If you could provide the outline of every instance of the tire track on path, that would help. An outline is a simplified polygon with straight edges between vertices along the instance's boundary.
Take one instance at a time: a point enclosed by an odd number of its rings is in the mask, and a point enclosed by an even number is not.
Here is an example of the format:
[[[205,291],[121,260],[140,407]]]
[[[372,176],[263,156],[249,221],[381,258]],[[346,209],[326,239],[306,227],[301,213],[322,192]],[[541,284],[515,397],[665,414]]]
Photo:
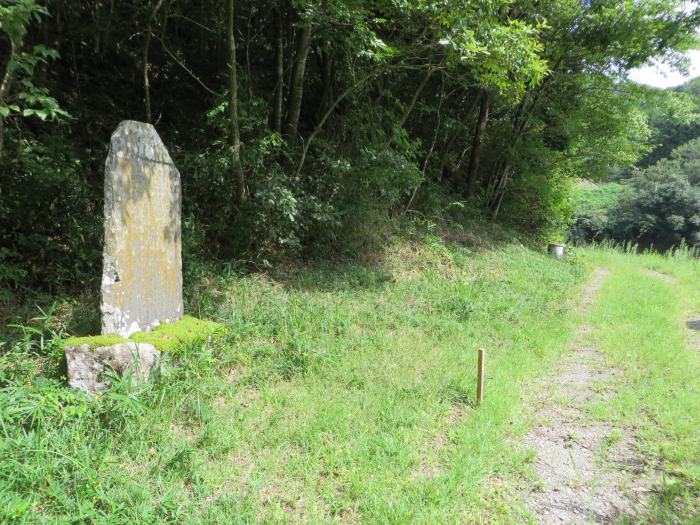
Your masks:
[[[621,371],[605,367],[604,357],[592,343],[594,327],[583,325],[576,332],[570,351],[565,355],[554,374],[548,377],[537,403],[534,415],[537,424],[526,437],[525,444],[536,452],[533,465],[539,483],[524,496],[528,506],[542,524],[562,524],[609,523],[642,507],[652,483],[642,456],[635,445],[631,430],[593,421],[586,412],[587,404],[615,394],[610,383]],[[579,306],[581,312],[591,308],[610,271],[605,268],[598,268],[585,288]]]

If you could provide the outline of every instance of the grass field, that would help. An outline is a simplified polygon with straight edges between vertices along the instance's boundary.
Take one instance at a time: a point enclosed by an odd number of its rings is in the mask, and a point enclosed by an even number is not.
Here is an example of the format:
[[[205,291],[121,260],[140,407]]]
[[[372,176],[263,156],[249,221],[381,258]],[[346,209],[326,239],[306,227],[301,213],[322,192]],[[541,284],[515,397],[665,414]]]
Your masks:
[[[698,264],[687,258],[637,257],[607,250],[585,250],[562,262],[512,241],[481,249],[427,235],[395,240],[371,262],[288,267],[257,274],[204,274],[189,284],[189,313],[223,323],[229,333],[212,348],[183,348],[172,355],[163,382],[136,390],[121,382],[99,399],[88,399],[64,387],[60,342],[49,334],[57,319],[37,321],[22,341],[6,344],[0,363],[0,522],[32,523],[526,523],[533,518],[520,496],[533,451],[513,445],[529,430],[529,404],[533,385],[547,377],[582,318],[574,306],[589,269],[606,264],[613,271],[590,315],[599,330],[601,352],[626,370],[618,395],[594,407],[591,417],[622,421],[640,435],[649,458],[667,472],[663,489],[654,499],[653,515],[693,519],[697,512],[700,448],[697,435],[700,362],[684,320],[700,307]],[[474,407],[476,349],[487,348],[487,398],[483,407]],[[668,273],[668,282],[649,270]]]

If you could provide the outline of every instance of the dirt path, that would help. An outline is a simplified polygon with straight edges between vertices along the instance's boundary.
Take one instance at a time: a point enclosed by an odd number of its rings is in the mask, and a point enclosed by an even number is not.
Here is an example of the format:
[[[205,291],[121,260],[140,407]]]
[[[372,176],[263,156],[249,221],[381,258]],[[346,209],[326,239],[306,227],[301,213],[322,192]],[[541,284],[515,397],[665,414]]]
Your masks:
[[[586,406],[594,401],[614,394],[611,381],[619,371],[605,367],[604,357],[592,344],[593,327],[583,325],[577,332],[572,347],[553,374],[546,381],[535,411],[536,426],[526,438],[526,445],[535,451],[534,468],[538,483],[525,497],[529,507],[543,524],[562,524],[609,523],[624,515],[630,515],[641,509],[652,481],[646,473],[641,455],[636,449],[631,431],[594,421],[587,415]],[[607,269],[598,269],[586,287],[579,308],[583,311],[591,307],[609,272]]]

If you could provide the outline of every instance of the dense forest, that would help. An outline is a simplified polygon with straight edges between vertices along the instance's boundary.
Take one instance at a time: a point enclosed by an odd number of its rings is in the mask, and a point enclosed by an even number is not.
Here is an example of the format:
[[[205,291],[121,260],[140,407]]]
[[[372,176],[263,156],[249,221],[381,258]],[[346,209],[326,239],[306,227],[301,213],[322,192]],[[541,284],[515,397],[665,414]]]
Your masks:
[[[0,9],[0,287],[15,290],[28,286],[43,289],[96,283],[100,265],[103,170],[110,135],[121,120],[132,119],[154,123],[182,173],[185,257],[252,259],[287,253],[306,255],[353,253],[380,234],[383,224],[402,218],[480,217],[504,223],[530,235],[550,236],[567,228],[572,212],[569,196],[574,181],[627,173],[636,162],[650,164],[674,148],[658,121],[673,113],[690,136],[697,128],[688,92],[651,90],[626,80],[629,70],[651,61],[684,68],[684,52],[696,46],[700,11],[682,0],[420,1],[265,0],[261,1],[115,0],[1,0]],[[666,150],[653,150],[662,141]]]

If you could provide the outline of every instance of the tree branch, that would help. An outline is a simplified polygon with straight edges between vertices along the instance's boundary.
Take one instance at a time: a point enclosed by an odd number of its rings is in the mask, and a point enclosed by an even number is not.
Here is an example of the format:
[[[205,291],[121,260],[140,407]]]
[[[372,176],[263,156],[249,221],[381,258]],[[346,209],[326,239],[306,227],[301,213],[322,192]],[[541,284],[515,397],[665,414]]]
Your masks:
[[[163,48],[170,57],[204,89],[211,94],[217,97],[221,97],[221,94],[211,89],[193,72],[181,61],[172,53],[166,45],[162,38],[157,37]]]

